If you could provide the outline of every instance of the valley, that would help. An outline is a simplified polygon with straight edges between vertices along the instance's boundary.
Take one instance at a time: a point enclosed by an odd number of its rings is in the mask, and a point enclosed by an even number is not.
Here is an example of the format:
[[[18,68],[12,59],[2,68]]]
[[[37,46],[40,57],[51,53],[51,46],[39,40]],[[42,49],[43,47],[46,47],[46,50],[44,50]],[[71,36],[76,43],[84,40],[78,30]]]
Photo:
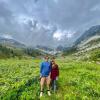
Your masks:
[[[94,33],[94,27],[93,27],[86,31],[88,38],[84,38],[84,36],[80,37],[76,42],[78,44],[73,44],[73,46],[72,47],[68,47],[58,46],[59,47],[53,49],[49,47],[43,46],[37,46],[36,48],[28,47],[27,47],[19,42],[12,40],[7,39],[7,40],[3,39],[0,45],[0,100],[40,100],[38,99],[45,100],[99,100],[100,98],[100,36],[97,29],[93,35],[88,35],[91,34],[92,29]],[[41,99],[39,96],[40,90],[40,83],[39,77],[40,73],[40,64],[43,60],[43,57],[47,55],[50,57],[55,56],[56,58],[56,62],[59,66],[60,71],[60,75],[57,84],[58,88],[56,92],[51,91],[52,95],[49,97],[47,96],[46,89],[45,90],[44,95]]]

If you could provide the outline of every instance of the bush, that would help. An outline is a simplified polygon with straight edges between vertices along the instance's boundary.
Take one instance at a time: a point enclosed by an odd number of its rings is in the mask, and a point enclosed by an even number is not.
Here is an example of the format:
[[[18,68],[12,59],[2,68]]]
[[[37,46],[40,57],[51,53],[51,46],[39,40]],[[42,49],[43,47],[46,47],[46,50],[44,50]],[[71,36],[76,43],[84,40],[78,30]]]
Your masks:
[[[97,49],[91,52],[91,54],[90,59],[95,61],[100,60],[100,50],[98,49]]]

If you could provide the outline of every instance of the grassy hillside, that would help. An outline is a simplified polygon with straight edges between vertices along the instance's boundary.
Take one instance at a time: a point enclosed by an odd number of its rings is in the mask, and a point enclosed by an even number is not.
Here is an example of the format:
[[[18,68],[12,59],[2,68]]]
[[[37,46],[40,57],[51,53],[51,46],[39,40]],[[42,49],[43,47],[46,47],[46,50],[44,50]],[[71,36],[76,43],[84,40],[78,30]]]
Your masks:
[[[96,35],[92,37],[91,37],[88,39],[83,41],[79,44],[77,46],[78,51],[81,51],[79,52],[84,51],[88,51],[93,49],[100,48],[100,35]]]
[[[44,96],[40,99],[43,100],[99,100],[100,98],[100,65],[93,62],[79,61],[75,60],[75,58],[69,57],[67,58],[61,58],[57,59],[57,62],[59,66],[60,70],[60,76],[58,82],[58,88],[57,93],[53,93],[53,90],[51,97],[48,97],[45,89]],[[0,92],[1,96],[0,99],[3,100],[38,100],[39,98],[39,92],[40,88],[39,83],[39,65],[41,61],[40,59],[36,59],[32,60],[33,59],[25,60],[19,60],[13,59],[12,59],[5,60],[0,60]]]
[[[41,53],[41,51],[29,48],[19,48],[7,46],[0,45],[0,59],[4,58],[2,59],[9,58],[17,58],[15,57],[22,59],[20,58],[34,57],[40,56],[44,54]]]
[[[64,51],[63,54],[65,56],[69,55],[73,55],[76,59],[80,60],[84,60],[87,61],[85,60],[91,61],[89,60],[96,61],[100,61],[100,35],[96,35],[94,36],[93,36],[83,41],[79,44]]]
[[[99,61],[100,63],[100,48],[96,48],[98,49],[93,49],[88,51],[84,51],[78,52],[72,54],[76,59],[84,61]]]
[[[23,51],[20,49],[11,48],[0,45],[0,58],[6,58],[17,57],[21,57],[25,55]]]

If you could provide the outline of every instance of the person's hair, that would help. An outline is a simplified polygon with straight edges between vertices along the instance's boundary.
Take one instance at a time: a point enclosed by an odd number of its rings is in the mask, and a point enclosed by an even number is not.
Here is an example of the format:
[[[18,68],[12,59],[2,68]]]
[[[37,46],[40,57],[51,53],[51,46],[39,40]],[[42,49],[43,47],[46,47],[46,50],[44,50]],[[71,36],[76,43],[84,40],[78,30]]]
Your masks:
[[[52,59],[51,63],[54,62]]]
[[[55,59],[54,55],[51,59]]]
[[[48,58],[49,60],[49,57],[47,56],[43,57],[46,59]]]
[[[51,62],[51,66],[53,62],[55,65],[55,63],[56,62],[52,60]]]

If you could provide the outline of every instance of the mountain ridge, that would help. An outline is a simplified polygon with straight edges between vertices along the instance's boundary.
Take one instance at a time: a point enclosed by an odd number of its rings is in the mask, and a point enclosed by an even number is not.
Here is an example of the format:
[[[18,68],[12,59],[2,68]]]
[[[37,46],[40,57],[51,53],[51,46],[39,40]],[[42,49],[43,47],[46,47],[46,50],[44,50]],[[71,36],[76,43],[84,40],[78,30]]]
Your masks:
[[[81,43],[79,42],[81,42],[88,39],[89,38],[95,35],[100,35],[100,25],[95,25],[97,26],[93,26],[91,27],[87,30],[75,41],[74,45],[77,45]]]
[[[26,45],[14,39],[7,38],[0,36],[0,44],[6,46],[11,47],[13,47],[16,48],[14,47],[19,48],[26,48]]]

